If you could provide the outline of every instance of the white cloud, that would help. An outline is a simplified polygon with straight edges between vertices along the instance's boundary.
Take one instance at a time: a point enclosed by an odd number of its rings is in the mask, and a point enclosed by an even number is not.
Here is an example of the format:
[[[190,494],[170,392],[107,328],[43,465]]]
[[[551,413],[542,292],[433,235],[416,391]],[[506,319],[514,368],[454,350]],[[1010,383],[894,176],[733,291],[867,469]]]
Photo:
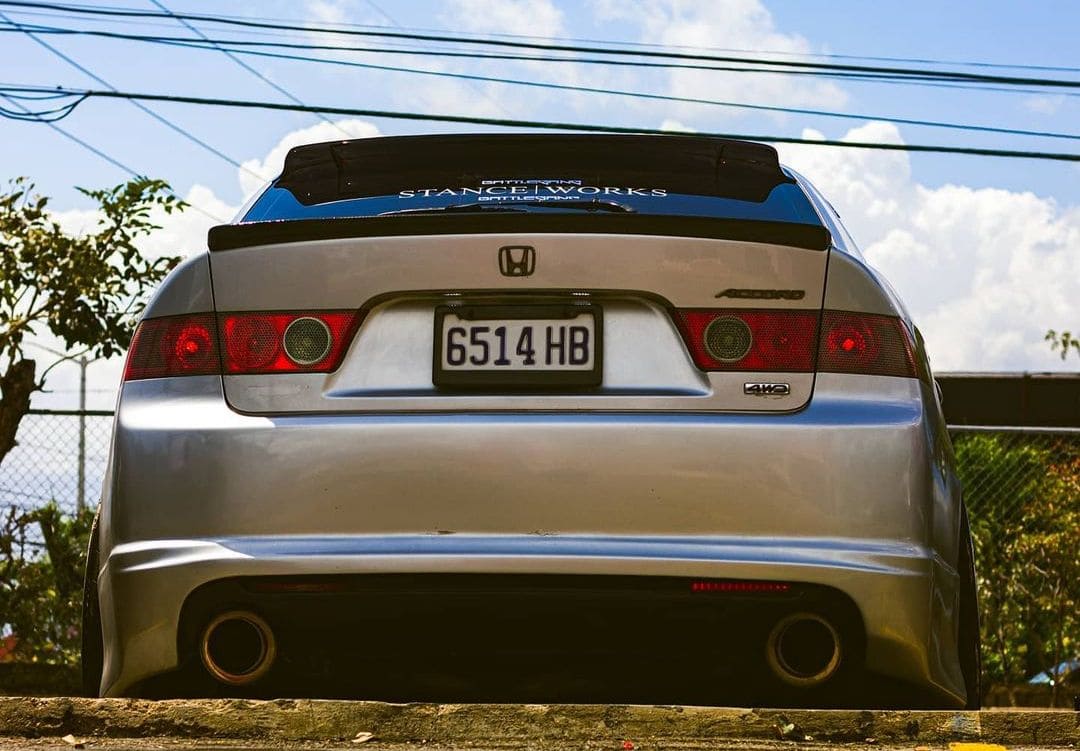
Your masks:
[[[443,18],[452,29],[478,33],[495,33],[547,38],[564,35],[563,12],[549,0],[449,0],[443,3]]]
[[[158,207],[151,211],[149,220],[161,227],[140,241],[140,250],[149,257],[159,257],[165,255],[178,255],[184,257],[205,249],[207,232],[212,226],[230,221],[236,213],[239,207],[231,205],[217,197],[210,188],[198,184],[193,186],[182,199],[190,205],[184,211],[167,214]],[[92,233],[97,231],[101,215],[99,211],[78,209],[54,213],[53,217],[65,232],[76,235]]]
[[[245,161],[239,174],[239,178],[243,194],[249,196],[262,187],[265,183],[280,174],[287,152],[295,146],[305,144],[339,140],[350,138],[365,138],[379,135],[378,128],[369,122],[355,119],[348,119],[331,122],[323,122],[310,127],[290,132],[262,159],[253,159]]]
[[[159,212],[152,215],[153,220],[162,227],[147,238],[142,245],[143,252],[151,256],[170,255],[186,256],[205,250],[207,233],[211,226],[231,221],[239,208],[218,198],[210,188],[196,184],[189,190],[184,199],[190,205],[184,212],[167,215]]]
[[[1053,115],[1057,113],[1065,102],[1065,95],[1037,95],[1026,98],[1023,102],[1024,107],[1029,110],[1038,114]]]
[[[537,115],[547,103],[561,102],[564,110],[580,96],[566,91],[552,92],[537,88],[487,82],[457,80],[424,76],[414,78],[415,84],[395,90],[395,95],[408,109],[482,117],[521,118]],[[550,0],[449,0],[440,5],[439,22],[448,30],[489,36],[503,34],[546,39],[565,35],[563,12]],[[561,64],[553,66],[545,61],[460,61],[433,59],[420,63],[410,59],[405,65],[452,73],[463,73],[501,78],[513,78],[574,84],[579,83],[578,66]],[[542,58],[542,51],[532,51]]]
[[[899,291],[924,335],[936,370],[1060,370],[1064,365],[1042,339],[1047,328],[1076,328],[1080,320],[1080,207],[1065,208],[1032,193],[952,185],[930,188],[914,180],[906,153],[797,145],[780,146],[783,161],[806,175],[834,205],[871,264],[882,271]],[[844,140],[903,142],[894,124],[871,123],[846,133]],[[806,130],[803,137],[822,138],[820,133]]]
[[[759,0],[656,0],[628,3],[617,0],[592,0],[593,13],[600,22],[614,20],[629,22],[638,27],[640,41],[672,47],[688,47],[687,52],[710,50],[716,55],[753,56],[761,54],[788,60],[791,53],[804,54],[814,51],[809,42],[801,36],[782,32],[776,28],[772,15]],[[699,100],[707,99],[762,103],[778,102],[792,106],[812,105],[827,108],[840,107],[847,101],[847,94],[835,84],[789,75],[727,72],[707,70],[671,70],[664,93]],[[701,114],[700,108],[690,104],[667,104],[664,108],[674,116],[687,117],[689,113]],[[730,117],[739,115],[739,110],[723,108],[714,110],[718,116]]]
[[[310,0],[306,4],[306,15],[312,22],[328,25],[340,25],[348,21],[348,11],[343,3],[324,0]]]
[[[677,120],[671,118],[667,118],[662,121],[659,127],[662,130],[667,131],[692,133],[697,130]]]
[[[465,81],[442,77],[437,78],[425,76],[415,81],[414,85],[397,89],[395,95],[403,108],[414,111],[451,114],[461,116],[497,118],[513,117],[516,110],[520,117],[521,110],[516,106],[510,109],[506,105],[515,102],[522,103],[520,91],[510,91],[509,87],[499,84]],[[431,126],[418,122],[414,126],[421,134]]]

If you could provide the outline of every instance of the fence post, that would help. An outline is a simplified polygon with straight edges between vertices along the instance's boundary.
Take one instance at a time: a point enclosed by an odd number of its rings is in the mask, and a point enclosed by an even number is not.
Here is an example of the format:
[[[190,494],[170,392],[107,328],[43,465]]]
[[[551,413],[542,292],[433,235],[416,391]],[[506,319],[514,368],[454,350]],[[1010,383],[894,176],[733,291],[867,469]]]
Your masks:
[[[81,356],[78,361],[80,368],[79,411],[78,460],[77,512],[81,514],[85,509],[85,475],[86,453],[86,373],[88,362],[87,357]]]

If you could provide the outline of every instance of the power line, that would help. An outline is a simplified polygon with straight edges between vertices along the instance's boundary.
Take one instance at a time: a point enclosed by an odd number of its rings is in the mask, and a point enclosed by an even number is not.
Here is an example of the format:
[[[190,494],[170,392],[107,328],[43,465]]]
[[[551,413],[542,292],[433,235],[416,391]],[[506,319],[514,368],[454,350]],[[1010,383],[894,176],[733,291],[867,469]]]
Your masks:
[[[212,39],[212,43],[218,45],[230,44],[230,52],[241,53],[235,47],[266,47],[292,49],[418,56],[430,56],[469,59],[581,64],[641,68],[698,70],[817,77],[842,80],[846,82],[873,82],[931,87],[1012,93],[1043,94],[1042,90],[955,82],[929,75],[920,77],[846,72],[822,72],[810,70],[792,70],[784,71],[767,68],[740,67],[702,64],[572,57],[546,57],[509,53],[490,53],[449,49],[428,49],[384,47],[364,47],[266,41]],[[84,35],[203,48],[199,39],[160,35],[143,35],[93,29],[75,29],[35,25],[23,25],[39,34]],[[1056,96],[1080,97],[1080,92],[1059,91]],[[319,63],[326,58],[303,57],[298,59]],[[18,29],[0,28],[0,32],[20,31]],[[297,59],[289,56],[282,56],[286,59]],[[273,57],[263,52],[263,56]]]
[[[247,27],[354,36],[387,38],[563,52],[630,56],[663,59],[756,64],[780,69],[857,72],[919,77],[928,75],[947,80],[1062,88],[1080,88],[1080,80],[995,75],[901,67],[808,62],[728,55],[709,55],[586,45],[555,44],[487,38],[479,39],[447,34],[421,34],[406,32],[364,30],[352,28],[326,28],[197,14],[180,13],[173,16],[187,20]],[[0,6],[42,8],[61,11],[103,16],[144,18],[166,16],[160,12],[122,9],[109,9],[17,0],[0,0]]]
[[[327,106],[309,106],[261,101],[83,89],[60,88],[49,90],[37,87],[0,84],[0,94],[11,92],[16,93],[52,91],[90,98],[106,98],[183,103],[196,105],[284,111],[317,112],[342,115],[433,122],[440,122],[570,131],[641,134],[672,135],[669,130],[582,123],[509,119],[443,114],[406,112]],[[821,140],[758,134],[751,135],[713,132],[695,132],[698,136],[763,142],[911,152],[942,153],[1073,162],[1080,162],[1080,154],[1052,152],[952,146],[933,144],[897,144],[832,140]]]
[[[1033,70],[1063,72],[1080,72],[1080,67],[1032,64],[1028,63],[1011,63],[933,58],[865,55],[833,53],[720,47],[699,45],[679,45],[623,40],[616,41],[582,37],[549,37],[501,32],[487,32],[483,35],[473,34],[476,38],[541,39],[553,41],[600,45],[617,44],[630,47],[755,54],[810,58],[860,60],[900,63],[974,67],[993,69]],[[418,27],[404,26],[396,21],[371,0],[365,0],[377,13],[389,21],[390,25],[339,22],[341,26],[360,29],[384,29],[392,27],[402,30],[421,32],[445,32],[446,28]],[[305,25],[304,30],[309,31],[320,24],[299,19],[265,16],[262,20]],[[71,3],[70,7],[81,8],[93,7],[117,10],[129,10],[127,6],[97,4],[90,6]],[[240,16],[219,13],[205,15],[219,19],[247,20]],[[63,17],[47,12],[20,11],[27,15]],[[149,25],[164,26],[150,22],[140,22]],[[462,35],[468,32],[454,32]]]
[[[125,164],[107,154],[52,122],[48,120],[41,120],[42,123],[101,158],[133,177],[142,177],[137,172]],[[24,107],[9,94],[0,90],[0,96],[7,100],[28,114],[32,114],[30,110]]]
[[[89,143],[53,122],[45,120],[40,121],[62,136],[135,178],[144,177],[127,165]],[[216,216],[196,205],[185,202],[185,203],[214,221],[223,224],[226,220]],[[0,97],[2,97],[21,109],[26,113],[31,112],[10,94],[0,90]],[[184,200],[169,187],[168,193],[180,202]]]
[[[19,121],[53,123],[63,119],[69,115],[81,101],[81,98],[73,100],[65,95],[41,96],[15,95],[5,95],[5,99],[19,106],[19,110],[15,110],[0,106],[0,116]],[[17,100],[36,102],[54,100],[58,98],[65,98],[70,100],[67,104],[50,109],[31,110],[27,107],[19,104]]]
[[[223,52],[236,54],[393,72],[559,90],[714,106],[791,114],[798,114],[864,121],[873,120],[926,127],[1061,139],[1080,140],[1080,135],[1065,133],[937,121],[922,119],[851,113],[806,108],[788,107],[686,97],[599,87],[582,86],[422,69],[382,65],[345,60],[284,54],[226,47],[233,42],[204,37],[200,40],[187,38],[132,35],[115,32],[86,32],[129,40],[200,49],[207,49],[202,40]],[[254,43],[260,45],[273,45],[276,43]],[[304,45],[288,45],[293,48]],[[294,100],[298,104],[305,103]]]
[[[159,122],[172,130],[233,166],[250,174],[261,180],[266,179],[251,170],[196,136],[140,102],[132,100],[133,105]],[[40,38],[17,22],[13,21],[1,11],[0,20],[10,24],[24,33],[31,39],[54,55],[100,84],[111,90],[116,91],[115,87],[107,81],[94,73],[86,67]]]
[[[366,4],[388,21],[396,28],[403,29],[402,25],[396,21],[393,17],[373,0],[365,0]],[[474,83],[470,87],[496,108],[504,114],[509,114],[504,106],[499,102],[494,99],[478,85]]]
[[[863,60],[882,62],[975,67],[994,69],[1032,70],[1060,72],[1080,72],[1080,67],[1045,65],[1022,63],[998,63],[983,61],[957,60],[928,58],[914,58],[815,52],[795,52],[787,50],[775,50],[663,44],[622,40],[616,41],[592,38],[574,37],[548,37],[500,32],[486,32],[484,36],[511,39],[545,39],[550,41],[569,42],[598,45],[617,44],[625,46],[659,49],[695,50],[699,51],[756,54],[825,59]],[[445,32],[445,28],[406,27],[395,22],[370,0],[365,0],[390,21],[391,25],[403,30],[425,32]],[[387,27],[374,24],[345,24],[349,27],[378,29]],[[296,19],[269,18],[265,20],[296,22]],[[239,18],[225,14],[215,14],[224,18]]]
[[[187,20],[177,16],[166,6],[158,0],[149,0],[156,6],[178,22],[225,54],[233,62],[268,85],[294,103],[302,106],[304,102],[287,90],[242,60],[232,51],[221,47],[210,39],[200,30]],[[333,126],[346,137],[351,137],[350,133],[324,115],[318,114],[319,119]]]

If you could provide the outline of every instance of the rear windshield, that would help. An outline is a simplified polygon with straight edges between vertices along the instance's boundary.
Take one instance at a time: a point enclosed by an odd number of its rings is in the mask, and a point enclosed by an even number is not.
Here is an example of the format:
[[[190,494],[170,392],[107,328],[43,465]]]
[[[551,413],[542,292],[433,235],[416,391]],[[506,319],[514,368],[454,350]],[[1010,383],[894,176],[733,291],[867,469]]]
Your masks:
[[[259,197],[242,220],[246,222],[409,215],[449,211],[557,213],[634,213],[652,215],[704,217],[819,225],[820,221],[806,195],[777,162],[775,149],[758,144],[679,136],[535,135],[466,135],[364,139],[298,147],[289,153],[282,175]]]
[[[807,198],[797,185],[789,183],[777,185],[760,201],[676,192],[647,184],[630,185],[582,179],[518,178],[492,177],[463,184],[410,183],[398,192],[304,205],[290,190],[273,185],[259,198],[244,217],[245,222],[274,220],[367,217],[443,207],[461,207],[481,204],[544,212],[617,211],[622,207],[644,214],[700,216],[810,224],[821,224]]]

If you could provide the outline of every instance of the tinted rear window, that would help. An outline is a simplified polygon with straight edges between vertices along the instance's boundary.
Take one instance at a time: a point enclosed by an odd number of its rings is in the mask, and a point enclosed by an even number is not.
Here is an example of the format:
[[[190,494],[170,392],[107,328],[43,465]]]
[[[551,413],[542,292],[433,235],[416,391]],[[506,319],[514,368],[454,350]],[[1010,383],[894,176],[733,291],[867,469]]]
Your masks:
[[[553,206],[563,202],[580,205],[582,201],[614,202],[645,214],[700,216],[815,224],[819,221],[805,195],[795,184],[776,185],[764,201],[758,202],[672,192],[646,185],[630,186],[559,182],[533,178],[490,178],[485,184],[430,186],[403,188],[397,193],[306,205],[300,203],[290,191],[275,186],[267,190],[244,217],[245,222],[287,219],[311,219],[373,216],[410,209],[422,209],[476,203],[530,208],[530,204],[545,203]],[[562,211],[578,211],[564,205]],[[532,210],[557,211],[548,207]]]
[[[243,222],[278,220],[348,218],[415,213],[451,206],[492,206],[547,214],[580,213],[583,208],[606,213],[622,208],[648,215],[707,217],[821,225],[808,197],[779,166],[774,149],[758,144],[679,136],[607,136],[499,135],[384,138],[298,147],[289,153],[283,173],[246,213]]]

